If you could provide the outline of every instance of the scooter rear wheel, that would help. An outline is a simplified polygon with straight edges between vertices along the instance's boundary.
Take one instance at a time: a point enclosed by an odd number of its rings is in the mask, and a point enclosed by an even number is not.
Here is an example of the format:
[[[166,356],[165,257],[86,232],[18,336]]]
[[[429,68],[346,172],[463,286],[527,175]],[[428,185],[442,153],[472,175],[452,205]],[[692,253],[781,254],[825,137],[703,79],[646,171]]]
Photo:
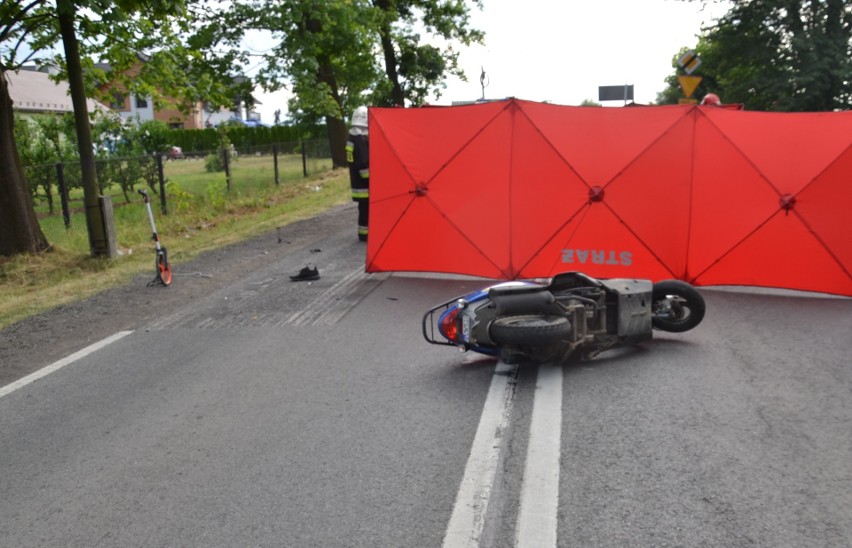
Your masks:
[[[498,344],[503,345],[533,347],[548,346],[562,341],[570,334],[571,328],[570,321],[566,317],[560,316],[520,315],[503,317],[497,319],[492,322],[489,330],[491,338]]]

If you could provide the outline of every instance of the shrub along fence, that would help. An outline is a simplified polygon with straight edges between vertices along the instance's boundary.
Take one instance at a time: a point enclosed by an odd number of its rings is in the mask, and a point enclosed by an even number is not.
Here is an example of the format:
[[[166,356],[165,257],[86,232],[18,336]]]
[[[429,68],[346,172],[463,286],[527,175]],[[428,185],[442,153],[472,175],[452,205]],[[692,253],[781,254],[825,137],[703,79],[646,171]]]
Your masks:
[[[223,129],[208,128],[204,129],[173,129],[168,131],[167,138],[169,145],[181,147],[184,152],[207,151],[217,148],[222,139],[221,130],[225,133],[229,141],[241,149],[246,148],[268,146],[278,143],[289,143],[319,139],[328,133],[324,126],[319,126],[306,128],[293,126],[277,126],[249,127],[233,125],[228,125]]]
[[[233,145],[224,149],[215,149],[179,155],[167,154],[120,158],[116,157],[97,159],[96,164],[100,194],[111,194],[127,203],[132,200],[139,185],[148,186],[158,197],[163,215],[168,213],[167,188],[176,193],[186,193],[203,196],[247,192],[301,179],[331,169],[331,156],[327,139],[241,147]],[[58,202],[67,228],[71,226],[71,202],[82,199],[80,163],[67,161],[51,164],[24,167],[24,171],[39,212],[55,216]]]

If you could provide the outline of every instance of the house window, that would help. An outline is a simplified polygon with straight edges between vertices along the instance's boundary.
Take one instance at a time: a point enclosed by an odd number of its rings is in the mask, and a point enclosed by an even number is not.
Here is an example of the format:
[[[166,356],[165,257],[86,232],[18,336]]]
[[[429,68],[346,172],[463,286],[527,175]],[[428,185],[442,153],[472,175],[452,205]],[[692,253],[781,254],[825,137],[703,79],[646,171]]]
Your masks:
[[[148,102],[146,98],[142,97],[136,97],[136,108],[139,109],[147,108],[148,106]]]
[[[117,91],[112,91],[111,95],[111,99],[110,108],[117,110],[124,110],[125,98],[123,94]]]

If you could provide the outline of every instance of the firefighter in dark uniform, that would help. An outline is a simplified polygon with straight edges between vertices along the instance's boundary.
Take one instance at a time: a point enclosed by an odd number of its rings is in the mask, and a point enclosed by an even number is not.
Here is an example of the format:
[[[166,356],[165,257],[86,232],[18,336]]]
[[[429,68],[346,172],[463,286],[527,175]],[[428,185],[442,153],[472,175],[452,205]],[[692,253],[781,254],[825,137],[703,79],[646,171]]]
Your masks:
[[[369,199],[369,150],[368,127],[368,114],[367,107],[361,105],[353,113],[346,149],[347,161],[349,165],[352,200],[358,203],[358,223],[357,228],[359,241],[366,241],[368,233]]]

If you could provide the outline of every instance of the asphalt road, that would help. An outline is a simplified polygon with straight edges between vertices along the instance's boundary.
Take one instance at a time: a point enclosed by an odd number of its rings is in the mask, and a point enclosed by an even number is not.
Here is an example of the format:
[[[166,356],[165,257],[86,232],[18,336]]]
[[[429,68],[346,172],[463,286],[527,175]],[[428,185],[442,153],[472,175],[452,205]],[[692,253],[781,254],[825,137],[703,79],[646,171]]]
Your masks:
[[[523,365],[516,368],[424,343],[419,329],[422,314],[433,305],[482,285],[481,281],[436,276],[363,273],[364,250],[346,221],[337,229],[288,240],[298,245],[253,264],[253,268],[137,324],[113,322],[121,337],[31,383],[0,394],[0,546],[465,546],[548,546],[852,546],[852,359],[852,300],[786,292],[702,289],[709,313],[697,330],[680,335],[660,333],[640,347],[606,353],[593,361],[559,367]],[[323,278],[311,283],[289,281],[295,267],[311,261],[318,265]],[[446,534],[457,515],[472,517],[472,530]],[[555,524],[551,543],[539,543],[551,513]],[[205,278],[177,281],[205,288]]]

